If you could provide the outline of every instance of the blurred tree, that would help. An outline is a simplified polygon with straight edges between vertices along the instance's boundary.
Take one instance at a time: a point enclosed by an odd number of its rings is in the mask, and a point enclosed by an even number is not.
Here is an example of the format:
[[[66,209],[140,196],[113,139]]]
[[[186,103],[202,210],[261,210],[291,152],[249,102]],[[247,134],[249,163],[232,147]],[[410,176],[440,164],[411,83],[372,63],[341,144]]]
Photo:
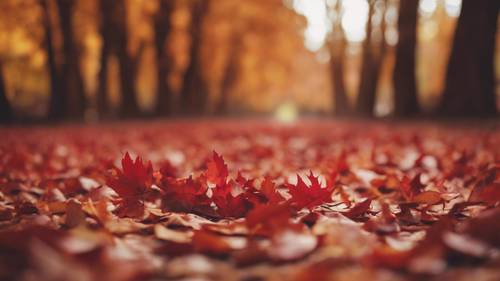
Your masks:
[[[51,21],[50,4],[49,0],[40,0],[40,4],[42,8],[43,16],[43,23],[45,34],[44,40],[48,66],[50,83],[50,96],[48,114],[48,120],[55,121],[62,120],[64,117],[66,100],[66,96],[64,93],[60,83],[61,79],[56,62],[56,53],[53,38],[53,26]]]
[[[243,2],[228,0],[220,0],[211,5],[209,13],[204,19],[203,36],[203,45],[201,49],[201,59],[203,66],[203,74],[210,99],[207,103],[207,108],[215,113],[223,113],[268,112],[276,109],[279,105],[292,99],[300,103],[306,103],[312,99],[308,96],[302,101],[304,90],[295,86],[301,83],[305,89],[309,81],[305,83],[300,79],[311,68],[315,69],[315,61],[310,58],[313,54],[305,49],[303,39],[298,31],[305,29],[305,19],[284,5],[282,0],[255,0]],[[323,102],[325,108],[330,107]]]
[[[86,100],[84,84],[81,72],[80,61],[80,52],[75,42],[73,19],[76,0],[57,0],[60,24],[62,36],[62,65],[60,69],[60,77],[61,88],[65,97],[65,113],[66,118],[82,119],[84,116],[86,105]]]
[[[121,100],[120,113],[121,117],[135,117],[139,116],[140,112],[137,100],[135,85],[138,67],[138,62],[144,48],[143,43],[135,57],[133,57],[129,52],[129,34],[127,26],[128,21],[126,1],[102,0],[103,1],[113,1],[113,12],[117,14],[111,15],[112,21],[112,29],[114,34],[116,53],[119,63]]]
[[[337,0],[333,8],[331,15],[332,29],[329,40],[327,42],[330,55],[330,74],[333,92],[334,111],[336,115],[340,116],[349,114],[351,111],[347,97],[344,76],[344,68],[345,52],[347,43],[343,29],[341,25],[342,13],[342,8],[341,1]]]
[[[181,106],[184,113],[191,114],[202,114],[206,108],[206,103],[208,96],[207,86],[202,73],[202,65],[200,51],[202,43],[203,23],[209,7],[209,0],[196,0],[193,4],[191,14],[191,24],[189,32],[191,40],[189,51],[190,60],[184,75],[183,83],[181,91]]]
[[[43,23],[45,30],[45,46],[49,71],[51,91],[48,114],[48,118],[53,121],[60,120],[67,118],[82,119],[85,111],[86,101],[84,90],[84,85],[81,73],[79,60],[80,56],[75,43],[73,32],[74,29],[72,20],[75,4],[75,0],[57,0],[57,8],[62,39],[62,53],[60,56],[60,65],[58,65],[56,58],[56,48],[54,42],[54,31],[51,14],[51,6],[49,0],[41,0],[40,2],[43,12]]]
[[[417,19],[419,0],[401,0],[399,4],[398,29],[398,42],[396,48],[396,58],[393,75],[394,91],[394,99],[395,103],[394,114],[397,116],[409,116],[417,114],[419,110],[417,95],[416,74],[416,59],[415,55],[417,39]]]
[[[127,9],[127,1],[100,0],[101,18],[101,27],[100,29],[103,42],[103,46],[101,52],[101,68],[99,74],[98,99],[98,104],[100,104],[100,111],[103,112],[107,106],[108,76],[107,78],[109,54],[114,54],[117,58],[119,65],[119,80],[121,96],[120,117],[136,117],[140,115],[140,111],[137,99],[136,88],[135,89],[138,67],[138,62],[144,50],[144,44],[142,44],[134,56],[129,53],[129,39]]]
[[[155,42],[156,54],[157,88],[157,94],[156,111],[157,115],[169,115],[171,111],[171,107],[173,92],[173,90],[169,84],[167,77],[170,71],[171,64],[173,63],[170,59],[165,47],[166,40],[172,28],[171,18],[175,7],[175,1],[171,0],[159,0],[159,9],[154,21]]]
[[[378,82],[381,71],[382,64],[386,49],[386,42],[384,37],[386,24],[385,22],[386,0],[382,1],[378,0],[368,0],[369,6],[368,18],[366,26],[366,38],[363,43],[363,52],[360,83],[358,89],[357,106],[356,110],[358,114],[366,116],[373,116],[376,99],[376,95]],[[378,43],[374,35],[374,17],[377,5],[380,9],[379,14],[379,33]]]
[[[453,45],[449,61],[444,92],[438,114],[456,116],[496,116],[494,60],[496,37],[500,0],[484,0],[478,1],[464,0],[456,29]]]
[[[98,74],[98,86],[96,95],[97,105],[97,111],[100,119],[102,119],[110,116],[110,102],[108,92],[109,88],[108,69],[109,60],[112,50],[112,39],[113,35],[112,24],[112,16],[113,6],[112,1],[99,0],[99,7],[101,14],[101,20],[99,29],[101,37],[102,43],[100,57],[99,59],[100,67]]]
[[[7,97],[5,82],[4,83],[3,66],[1,60],[0,62],[0,123],[8,123],[12,118],[12,112],[11,107],[9,101]]]
[[[216,113],[222,115],[227,114],[228,108],[228,102],[229,94],[235,85],[238,78],[239,64],[239,59],[241,51],[242,43],[240,42],[241,38],[237,34],[233,34],[232,39],[230,42],[230,49],[229,53],[228,58],[224,72],[219,99],[217,104]]]

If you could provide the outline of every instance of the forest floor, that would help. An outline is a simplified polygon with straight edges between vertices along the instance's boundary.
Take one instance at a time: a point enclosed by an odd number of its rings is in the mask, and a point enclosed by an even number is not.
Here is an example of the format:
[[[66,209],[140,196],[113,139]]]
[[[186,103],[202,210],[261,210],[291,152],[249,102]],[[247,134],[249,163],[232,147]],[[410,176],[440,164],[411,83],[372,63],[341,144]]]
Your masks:
[[[287,124],[264,120],[230,120],[129,122],[94,125],[68,125],[0,128],[0,280],[118,280],[316,280],[500,280],[500,131],[496,122],[475,122],[458,126],[452,123],[335,121],[305,120]]]

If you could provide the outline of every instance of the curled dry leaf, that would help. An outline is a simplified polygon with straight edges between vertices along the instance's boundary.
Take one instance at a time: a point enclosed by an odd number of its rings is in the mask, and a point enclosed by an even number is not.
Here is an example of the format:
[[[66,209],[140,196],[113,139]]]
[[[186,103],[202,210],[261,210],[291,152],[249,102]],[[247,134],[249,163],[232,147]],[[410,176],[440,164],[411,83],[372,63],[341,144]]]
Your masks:
[[[433,205],[438,204],[442,202],[442,198],[440,194],[440,193],[433,191],[425,191],[413,197],[412,201],[419,204],[424,204]]]
[[[193,235],[193,231],[183,231],[173,230],[166,227],[160,224],[156,224],[154,227],[154,231],[156,238],[163,240],[170,241],[177,243],[190,243],[192,239]]]
[[[352,218],[357,218],[363,215],[369,211],[370,209],[371,204],[372,200],[370,199],[365,199],[365,200],[357,204],[347,211],[342,213],[347,217]]]

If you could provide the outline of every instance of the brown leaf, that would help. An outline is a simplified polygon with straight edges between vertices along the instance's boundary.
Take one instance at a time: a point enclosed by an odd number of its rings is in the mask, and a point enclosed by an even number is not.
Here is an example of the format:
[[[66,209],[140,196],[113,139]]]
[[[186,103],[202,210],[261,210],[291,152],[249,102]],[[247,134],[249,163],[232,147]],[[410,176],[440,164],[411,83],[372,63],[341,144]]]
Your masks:
[[[443,199],[442,198],[440,194],[440,193],[433,191],[425,191],[413,197],[412,201],[419,204],[424,204],[433,205],[441,203]]]
[[[74,200],[69,200],[66,204],[66,215],[65,224],[70,228],[71,228],[75,227],[84,223],[85,221],[86,216],[82,209],[82,205],[78,202]]]

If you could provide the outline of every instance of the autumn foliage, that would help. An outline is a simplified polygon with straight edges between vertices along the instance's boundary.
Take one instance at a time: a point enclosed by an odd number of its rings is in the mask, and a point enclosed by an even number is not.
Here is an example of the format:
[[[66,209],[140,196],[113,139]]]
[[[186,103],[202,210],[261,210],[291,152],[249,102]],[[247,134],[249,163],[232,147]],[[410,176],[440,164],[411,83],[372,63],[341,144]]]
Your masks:
[[[184,121],[167,123],[112,125],[79,128],[63,126],[56,131],[46,128],[4,130],[0,150],[0,280],[143,280],[193,278],[201,276],[208,280],[230,280],[234,277],[297,280],[412,280],[423,278],[446,280],[451,276],[469,276],[471,268],[477,280],[492,280],[499,275],[498,262],[500,219],[500,168],[499,133],[486,129],[454,129],[424,125],[409,126],[305,121],[292,126],[247,122],[245,126],[228,121],[208,121],[197,123]]]

